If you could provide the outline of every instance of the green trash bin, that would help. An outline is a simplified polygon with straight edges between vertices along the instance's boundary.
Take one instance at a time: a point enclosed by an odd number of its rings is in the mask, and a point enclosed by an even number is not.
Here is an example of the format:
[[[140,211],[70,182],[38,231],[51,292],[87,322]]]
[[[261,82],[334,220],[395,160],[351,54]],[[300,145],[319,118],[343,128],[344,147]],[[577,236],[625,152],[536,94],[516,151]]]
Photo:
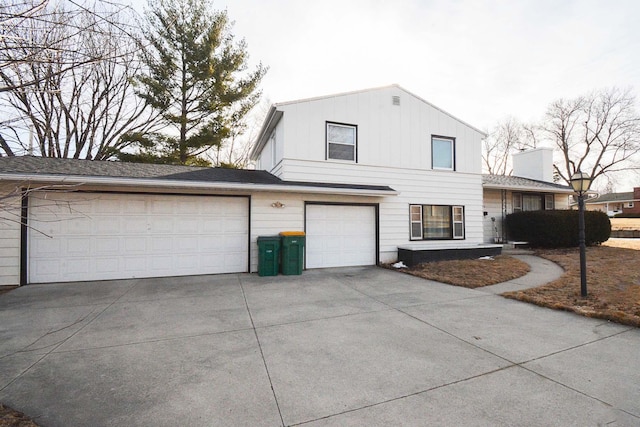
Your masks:
[[[286,231],[279,233],[282,239],[281,264],[281,273],[284,275],[298,275],[302,274],[304,256],[305,236],[305,232],[295,231]]]
[[[259,276],[277,276],[279,271],[280,251],[281,240],[279,236],[259,236],[257,240],[259,249],[258,272]]]

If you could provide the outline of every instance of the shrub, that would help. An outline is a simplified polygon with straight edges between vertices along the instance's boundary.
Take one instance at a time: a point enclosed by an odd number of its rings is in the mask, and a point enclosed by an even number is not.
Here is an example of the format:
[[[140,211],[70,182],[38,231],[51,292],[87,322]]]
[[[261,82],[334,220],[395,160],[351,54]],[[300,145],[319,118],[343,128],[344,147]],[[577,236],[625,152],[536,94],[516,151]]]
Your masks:
[[[640,213],[620,213],[615,215],[614,214],[614,218],[640,218]]]
[[[537,211],[517,212],[506,216],[506,225],[511,239],[516,240],[527,241],[533,247],[557,248],[562,247],[574,247],[579,245],[579,237],[578,210],[557,210],[555,211]],[[596,211],[585,211],[585,241],[587,245],[597,245],[609,239],[611,232],[611,222],[605,213]]]

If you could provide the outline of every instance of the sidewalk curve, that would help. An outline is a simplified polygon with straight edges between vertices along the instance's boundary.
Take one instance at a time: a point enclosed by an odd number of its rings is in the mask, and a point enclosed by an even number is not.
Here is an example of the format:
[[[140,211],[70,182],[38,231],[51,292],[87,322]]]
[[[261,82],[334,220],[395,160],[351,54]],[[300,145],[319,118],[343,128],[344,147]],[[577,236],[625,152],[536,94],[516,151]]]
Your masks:
[[[564,273],[564,269],[552,261],[537,256],[521,254],[523,255],[510,255],[526,263],[531,267],[531,271],[524,276],[508,281],[476,289],[480,291],[496,294],[500,294],[504,292],[517,291],[544,285],[557,279]]]

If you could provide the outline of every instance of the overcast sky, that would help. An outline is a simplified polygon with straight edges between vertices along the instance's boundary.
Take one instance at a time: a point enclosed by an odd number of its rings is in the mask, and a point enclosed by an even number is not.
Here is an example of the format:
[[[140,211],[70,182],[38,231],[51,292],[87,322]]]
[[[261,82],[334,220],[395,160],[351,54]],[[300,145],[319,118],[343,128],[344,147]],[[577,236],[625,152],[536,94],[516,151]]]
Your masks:
[[[591,90],[611,86],[632,87],[636,95],[640,89],[640,0],[514,0],[510,1],[448,0],[329,0],[315,1],[293,0],[219,0],[213,2],[214,9],[227,9],[230,18],[235,21],[234,33],[247,41],[252,63],[260,61],[271,68],[262,83],[264,94],[272,103],[399,83],[405,88],[475,126],[486,129],[504,116],[512,115],[524,121],[534,120],[542,116],[549,102],[562,97],[573,97]]]
[[[213,9],[226,9],[234,22],[233,33],[247,41],[251,64],[263,63],[269,70],[262,83],[263,95],[272,103],[388,85],[395,83],[478,128],[488,131],[499,120],[510,115],[527,122],[540,119],[551,102],[557,99],[573,97],[606,87],[632,88],[636,95],[640,95],[640,0],[513,0],[509,1],[453,0],[217,0],[212,2]]]

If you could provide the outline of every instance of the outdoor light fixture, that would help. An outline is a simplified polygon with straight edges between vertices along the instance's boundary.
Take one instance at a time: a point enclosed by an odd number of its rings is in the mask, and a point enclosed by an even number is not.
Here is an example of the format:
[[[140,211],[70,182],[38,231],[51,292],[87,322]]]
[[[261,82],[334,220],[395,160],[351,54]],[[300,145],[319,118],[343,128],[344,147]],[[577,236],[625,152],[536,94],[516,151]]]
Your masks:
[[[285,206],[286,205],[278,201],[275,202],[270,205],[275,208],[284,208]]]
[[[591,178],[588,174],[578,171],[570,178],[571,185],[575,192],[579,194],[587,192],[590,186],[591,182]]]
[[[584,215],[585,206],[584,205],[584,199],[591,183],[591,178],[588,174],[578,171],[570,179],[571,186],[578,195],[579,217],[579,236],[580,258],[581,288],[581,297],[587,297],[586,264],[585,224]]]

